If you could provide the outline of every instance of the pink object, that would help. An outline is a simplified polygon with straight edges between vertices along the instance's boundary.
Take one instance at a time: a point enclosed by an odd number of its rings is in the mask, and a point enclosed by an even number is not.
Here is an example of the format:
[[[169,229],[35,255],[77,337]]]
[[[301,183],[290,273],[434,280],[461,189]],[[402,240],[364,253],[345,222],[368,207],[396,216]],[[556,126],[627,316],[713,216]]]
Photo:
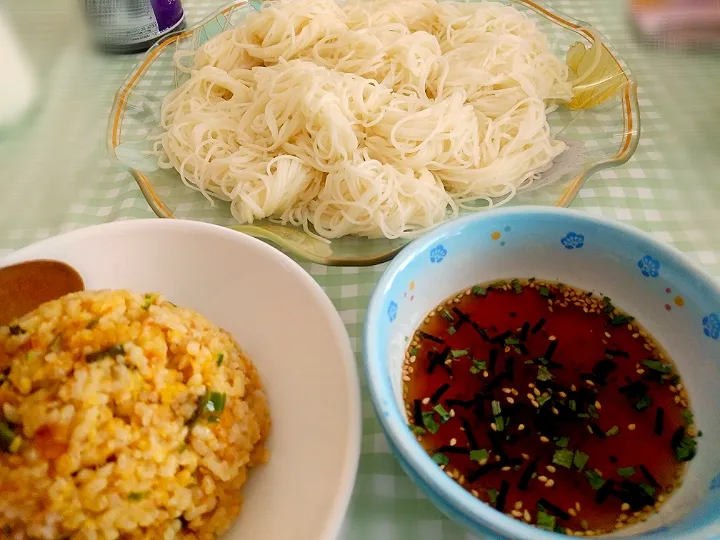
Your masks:
[[[631,0],[631,13],[640,31],[647,37],[657,41],[675,45],[720,45],[720,0]]]

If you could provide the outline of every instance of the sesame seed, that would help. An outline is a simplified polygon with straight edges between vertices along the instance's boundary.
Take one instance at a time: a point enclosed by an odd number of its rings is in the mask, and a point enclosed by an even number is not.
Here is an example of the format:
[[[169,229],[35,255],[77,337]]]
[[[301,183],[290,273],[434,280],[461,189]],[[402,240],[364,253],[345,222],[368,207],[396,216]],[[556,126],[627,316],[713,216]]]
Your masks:
[[[623,503],[621,506],[621,510],[622,512],[626,512],[630,509],[630,505],[627,503]]]
[[[534,387],[533,392],[535,395],[536,396],[540,396],[541,394],[541,393],[538,388],[535,388]]]
[[[411,380],[409,376],[405,375],[402,378],[403,381],[408,382]]]
[[[525,425],[524,424],[520,424],[518,427],[518,431],[522,431],[525,427]]]
[[[532,393],[528,393],[526,396],[529,400],[534,401],[534,397]]]
[[[512,395],[517,396],[519,395],[518,391],[516,389],[512,389]]]
[[[456,416],[455,415],[455,411],[454,409],[450,409],[449,414],[452,417]]]
[[[514,404],[514,399],[512,397],[508,397],[506,398],[508,403],[510,404]]]
[[[637,339],[639,337],[639,333],[633,333],[632,336],[633,338]]]
[[[596,400],[594,404],[595,408],[598,410],[602,409],[601,408],[601,404],[600,402]]]
[[[523,514],[521,511],[517,510],[512,510],[511,513],[511,515],[515,517],[520,518],[524,515]]]
[[[604,333],[605,337],[610,338],[611,338],[611,334],[608,332],[606,332]]]
[[[531,403],[535,408],[539,408],[540,406],[538,402],[534,400],[532,400]]]
[[[556,472],[556,468],[555,467],[551,465],[547,465],[546,467],[547,471],[551,473],[555,473]]]
[[[674,401],[676,404],[680,402],[681,398],[679,395],[675,395],[674,400]]]
[[[577,389],[575,385],[573,383],[571,386],[571,391],[575,392]]]
[[[516,501],[514,505],[514,509],[519,510],[522,508],[523,504],[523,502],[521,501]]]
[[[422,401],[422,405],[423,404],[427,405],[430,401],[430,398],[429,397],[425,397]]]
[[[521,455],[523,459],[527,460],[531,459],[530,458],[529,454],[525,453],[522,453]]]
[[[485,378],[489,377],[489,375],[488,371],[483,371],[483,377]]]
[[[629,424],[628,426],[628,430],[633,431],[635,430],[636,426],[635,424]]]
[[[472,491],[471,489],[471,494],[477,498],[478,496],[479,498],[479,493],[478,491],[473,489]]]
[[[501,456],[500,455],[496,455],[495,458],[496,461],[500,461],[501,460]]]
[[[595,386],[594,382],[592,380],[588,379],[584,381],[586,382],[585,383],[592,387],[593,386]]]
[[[548,478],[546,476],[542,475],[538,477],[538,480],[543,483],[548,481]]]
[[[532,518],[530,513],[526,508],[523,513],[523,518],[526,522],[530,523]]]
[[[502,388],[502,392],[506,393],[507,394],[511,393],[511,389],[506,387],[507,388]]]
[[[677,393],[677,391],[678,391],[676,387],[671,385],[669,388],[672,393]]]
[[[577,513],[575,509],[573,508],[569,508],[567,511],[568,514],[574,517],[578,516],[577,515]]]
[[[450,446],[455,446],[457,444],[457,440],[456,438],[452,438],[450,441]]]
[[[581,510],[581,505],[578,501],[577,503],[576,501],[575,506],[576,511],[580,512]]]
[[[531,382],[531,383],[528,384],[528,387],[531,388],[535,388],[535,384]]]
[[[506,467],[502,467],[501,470],[506,472],[511,470],[511,467],[509,466],[504,466]]]
[[[544,436],[541,436],[540,439],[541,442],[545,443],[549,442],[549,441],[548,437]]]
[[[637,368],[636,373],[641,375],[645,373],[644,369],[638,369]]]
[[[559,411],[556,407],[552,407],[551,410],[555,415],[559,415]]]
[[[553,312],[553,310],[551,306],[549,306],[548,309],[549,312]]]
[[[556,336],[552,335],[548,337],[549,342],[550,341],[554,341],[556,340]]]
[[[493,431],[497,431],[497,425],[495,423],[491,423],[491,426],[490,426]]]
[[[545,487],[549,488],[553,487],[555,483],[553,479],[549,479],[545,484]]]
[[[567,395],[564,391],[562,391],[558,393],[559,397],[564,399],[565,397],[566,399]]]
[[[478,462],[480,466],[482,466],[486,464],[487,464],[488,459],[487,461],[487,459],[483,459]]]
[[[676,386],[677,390],[679,391],[683,389],[683,387],[682,383],[678,383]]]

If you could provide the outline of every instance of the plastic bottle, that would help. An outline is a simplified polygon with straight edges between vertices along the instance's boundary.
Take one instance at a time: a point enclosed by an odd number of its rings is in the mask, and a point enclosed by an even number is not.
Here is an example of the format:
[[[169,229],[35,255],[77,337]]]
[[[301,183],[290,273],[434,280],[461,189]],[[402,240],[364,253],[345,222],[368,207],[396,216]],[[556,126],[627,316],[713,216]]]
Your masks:
[[[161,38],[172,32],[183,28],[185,24],[184,12],[180,0],[84,0],[86,16],[90,27],[90,32],[97,47],[104,51],[112,53],[133,53],[145,51]]]

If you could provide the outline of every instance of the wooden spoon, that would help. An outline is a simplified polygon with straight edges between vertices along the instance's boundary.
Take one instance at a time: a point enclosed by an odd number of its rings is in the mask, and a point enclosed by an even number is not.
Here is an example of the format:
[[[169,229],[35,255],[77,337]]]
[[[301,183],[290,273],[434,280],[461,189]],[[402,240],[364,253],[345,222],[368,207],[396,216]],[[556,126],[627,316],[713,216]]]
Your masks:
[[[84,281],[77,271],[65,263],[52,260],[34,260],[0,268],[0,326],[10,324],[13,320],[26,314],[45,302],[59,298],[70,293],[84,290]]]

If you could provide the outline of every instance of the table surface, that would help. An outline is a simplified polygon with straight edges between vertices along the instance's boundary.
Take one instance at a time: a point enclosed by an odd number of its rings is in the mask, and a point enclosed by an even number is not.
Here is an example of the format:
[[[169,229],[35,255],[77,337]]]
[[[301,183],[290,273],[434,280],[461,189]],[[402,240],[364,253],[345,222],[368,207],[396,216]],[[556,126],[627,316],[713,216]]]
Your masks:
[[[84,46],[82,25],[77,13],[78,0],[10,0],[6,6],[40,74],[41,100],[21,125],[0,131],[0,254],[55,234],[97,223],[154,216],[129,174],[110,162],[105,149],[105,128],[115,92],[139,57],[135,56],[105,57],[90,51]],[[595,25],[615,46],[639,80],[643,135],[636,154],[625,166],[596,174],[582,190],[572,207],[630,223],[679,248],[708,269],[714,276],[720,276],[720,199],[718,142],[720,106],[716,84],[720,77],[720,54],[662,50],[644,43],[632,31],[625,0],[547,0],[548,5]],[[359,472],[344,534],[347,539],[471,539],[429,504],[396,464],[379,429],[363,381],[363,442]],[[368,299],[385,265],[369,268],[332,268],[302,263],[332,299],[348,329],[355,352],[361,352],[361,330]],[[183,0],[190,23],[197,21],[221,4],[221,0]]]

